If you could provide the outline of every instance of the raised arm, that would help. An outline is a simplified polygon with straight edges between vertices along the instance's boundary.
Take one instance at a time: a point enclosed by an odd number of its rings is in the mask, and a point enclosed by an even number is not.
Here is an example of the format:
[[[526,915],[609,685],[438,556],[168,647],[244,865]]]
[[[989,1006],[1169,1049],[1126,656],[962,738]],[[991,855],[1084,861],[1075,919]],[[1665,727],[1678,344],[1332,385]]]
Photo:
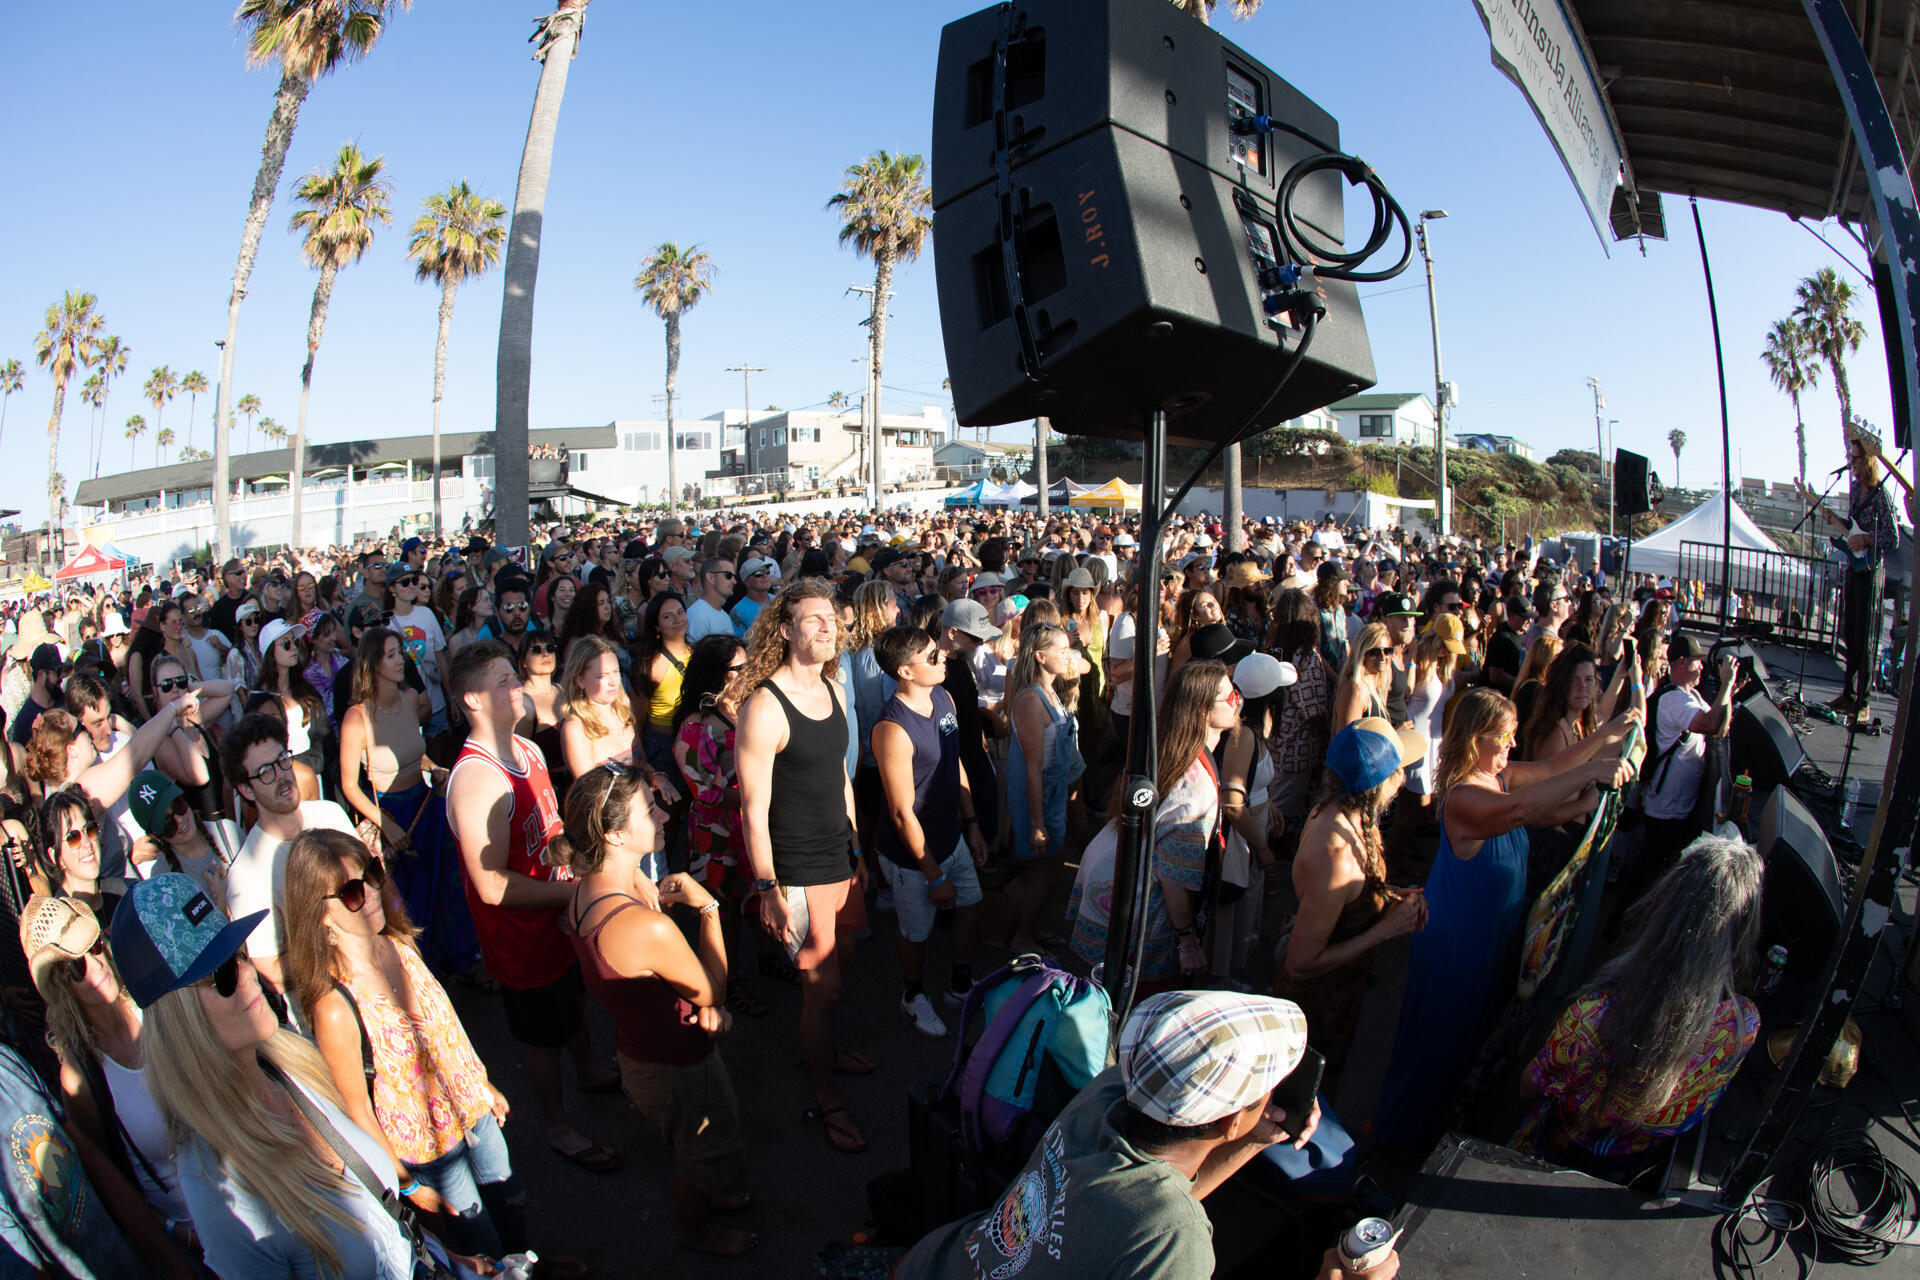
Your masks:
[[[105,808],[124,796],[135,775],[149,764],[184,712],[197,708],[197,695],[191,691],[156,712],[133,736],[122,750],[90,767],[79,776],[78,785],[92,799]]]

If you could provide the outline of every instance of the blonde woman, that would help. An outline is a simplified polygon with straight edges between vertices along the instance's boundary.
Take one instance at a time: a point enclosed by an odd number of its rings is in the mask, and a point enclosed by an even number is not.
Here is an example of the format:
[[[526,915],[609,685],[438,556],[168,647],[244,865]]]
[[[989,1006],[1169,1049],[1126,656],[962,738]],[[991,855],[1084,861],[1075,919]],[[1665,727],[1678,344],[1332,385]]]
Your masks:
[[[1392,679],[1391,646],[1385,625],[1378,623],[1371,623],[1362,628],[1347,651],[1346,659],[1334,691],[1332,733],[1364,718],[1387,718],[1387,698]]]
[[[1466,654],[1463,620],[1454,613],[1438,613],[1414,641],[1409,656],[1408,714],[1414,730],[1425,738],[1427,745],[1420,758],[1408,766],[1395,820],[1386,842],[1387,863],[1397,866],[1428,819],[1447,709],[1463,676],[1461,662]]]
[[[633,709],[622,682],[617,652],[612,644],[598,634],[590,633],[578,637],[569,648],[560,684],[560,736],[568,770],[577,777],[606,760],[632,757],[637,728]]]
[[[1038,918],[1066,854],[1069,806],[1086,765],[1079,749],[1076,711],[1083,660],[1072,650],[1069,633],[1056,622],[1037,620],[1032,613],[1042,602],[1035,602],[1023,624],[1022,649],[1009,680],[1009,705],[1013,731],[1006,772],[1008,810],[1015,857],[1025,871],[1007,890],[1018,913],[1009,949],[1017,956],[1040,945],[1061,946],[1058,938],[1043,938],[1035,932]]]
[[[1525,913],[1530,826],[1557,826],[1594,810],[1600,785],[1624,786],[1633,768],[1617,755],[1568,767],[1510,760],[1519,723],[1512,702],[1492,689],[1474,689],[1462,697],[1443,736],[1435,788],[1443,837],[1425,888],[1428,910],[1427,925],[1415,938],[1395,1044],[1374,1126],[1377,1140],[1398,1151],[1424,1150],[1447,1126],[1451,1095],[1510,990],[1500,974]]]

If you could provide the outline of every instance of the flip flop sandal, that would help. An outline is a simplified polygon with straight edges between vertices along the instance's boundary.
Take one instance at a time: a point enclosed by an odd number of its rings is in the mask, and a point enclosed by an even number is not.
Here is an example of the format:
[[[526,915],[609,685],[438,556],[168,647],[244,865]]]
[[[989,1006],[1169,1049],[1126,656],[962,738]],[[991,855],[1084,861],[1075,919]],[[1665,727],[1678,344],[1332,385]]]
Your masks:
[[[750,1017],[762,1017],[768,1012],[767,1006],[756,998],[740,977],[733,977],[728,982],[726,1006],[737,1014]]]
[[[610,1173],[620,1168],[622,1162],[618,1152],[594,1141],[587,1146],[575,1152],[567,1152],[549,1143],[550,1149],[557,1155],[592,1173]]]
[[[864,1153],[869,1145],[866,1139],[859,1137],[857,1146],[846,1144],[852,1131],[844,1125],[835,1125],[833,1116],[848,1116],[848,1109],[843,1105],[823,1109],[813,1108],[803,1113],[806,1120],[820,1123],[831,1149],[842,1154],[853,1155]]]

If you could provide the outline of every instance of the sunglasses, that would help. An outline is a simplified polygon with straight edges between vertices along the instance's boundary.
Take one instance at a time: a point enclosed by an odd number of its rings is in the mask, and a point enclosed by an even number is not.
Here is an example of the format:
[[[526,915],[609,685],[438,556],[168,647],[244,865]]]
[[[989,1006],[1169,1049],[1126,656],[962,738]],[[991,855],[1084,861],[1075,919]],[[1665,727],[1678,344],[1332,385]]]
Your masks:
[[[190,680],[184,676],[156,679],[153,686],[156,692],[163,693],[185,690],[190,687]]]
[[[84,826],[69,828],[63,836],[64,845],[69,849],[79,849],[85,840],[97,840],[100,833],[99,824],[90,820]]]
[[[554,644],[545,642],[536,642],[528,645],[525,651],[528,657],[543,655],[550,656],[557,656],[557,648]]]
[[[87,974],[87,956],[104,957],[106,953],[106,939],[104,935],[97,935],[95,941],[82,955],[69,958],[64,962],[63,968],[69,981],[76,984],[83,982]]]
[[[250,616],[239,621],[239,625],[243,627],[248,627],[257,628],[263,625],[261,620],[255,616]]]
[[[650,574],[648,579],[665,578],[670,578],[670,570],[663,566]]]
[[[1509,730],[1495,734],[1483,735],[1493,738],[1496,747],[1512,747],[1516,741],[1516,737],[1513,731]]]
[[[1457,614],[1464,612],[1465,606],[1463,602],[1457,601],[1440,606],[1446,612]]]
[[[1363,660],[1370,661],[1386,658],[1390,651],[1384,647],[1374,647],[1365,651],[1363,655]]]
[[[1223,697],[1217,700],[1237,709],[1244,704],[1244,697],[1237,688],[1233,688]]]
[[[339,900],[344,908],[350,912],[359,912],[365,904],[369,892],[378,893],[385,883],[384,871],[377,860],[369,860],[360,877],[345,880],[338,890],[326,897]]]
[[[200,986],[211,985],[219,996],[224,999],[232,997],[237,989],[239,974],[239,952],[232,954],[206,977],[199,980],[195,985]]]
[[[276,758],[245,775],[254,782],[263,785],[270,782],[278,772],[293,772],[293,755],[284,749]]]

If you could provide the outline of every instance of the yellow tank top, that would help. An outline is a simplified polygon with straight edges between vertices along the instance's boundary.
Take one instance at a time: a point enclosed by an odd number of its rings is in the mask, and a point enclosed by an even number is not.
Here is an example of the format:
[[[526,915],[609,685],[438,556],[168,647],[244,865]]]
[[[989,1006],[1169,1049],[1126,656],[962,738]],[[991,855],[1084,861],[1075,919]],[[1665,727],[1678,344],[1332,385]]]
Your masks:
[[[651,727],[663,733],[671,729],[673,715],[680,698],[685,669],[681,661],[669,652],[663,650],[661,655],[667,662],[666,674],[651,689],[648,706],[648,722]]]

